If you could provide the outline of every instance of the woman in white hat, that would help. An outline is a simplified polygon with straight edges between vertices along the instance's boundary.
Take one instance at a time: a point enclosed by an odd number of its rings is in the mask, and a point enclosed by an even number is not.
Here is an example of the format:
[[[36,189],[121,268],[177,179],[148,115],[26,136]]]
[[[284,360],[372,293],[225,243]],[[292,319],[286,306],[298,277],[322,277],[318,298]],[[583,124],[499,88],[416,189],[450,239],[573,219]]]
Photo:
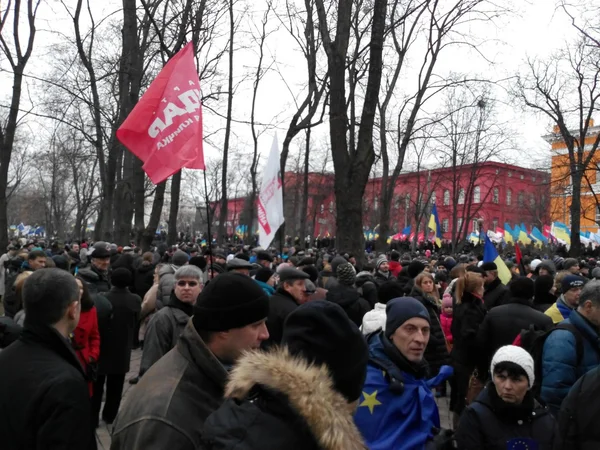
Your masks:
[[[492,379],[474,402],[465,409],[454,437],[458,448],[462,450],[496,449],[551,450],[556,433],[556,421],[547,408],[543,406],[535,399],[531,388],[535,381],[534,361],[529,353],[521,347],[509,345],[500,348],[493,357],[490,368]]]

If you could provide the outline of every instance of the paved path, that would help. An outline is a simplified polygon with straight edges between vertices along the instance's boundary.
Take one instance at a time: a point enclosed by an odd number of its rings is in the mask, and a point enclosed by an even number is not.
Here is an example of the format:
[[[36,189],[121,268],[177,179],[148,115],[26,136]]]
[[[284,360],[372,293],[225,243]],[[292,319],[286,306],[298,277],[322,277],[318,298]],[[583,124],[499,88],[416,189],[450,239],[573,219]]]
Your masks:
[[[141,350],[133,350],[130,367],[130,372],[126,375],[123,396],[124,399],[129,391],[136,386],[128,384],[128,380],[136,376],[138,372],[141,358]],[[442,427],[447,429],[451,428],[452,420],[452,415],[449,409],[449,388],[448,391],[448,396],[443,398],[437,398],[436,401],[438,405],[440,414],[441,424]],[[100,427],[96,430],[97,432],[98,450],[109,450],[111,440],[109,427],[101,420]]]

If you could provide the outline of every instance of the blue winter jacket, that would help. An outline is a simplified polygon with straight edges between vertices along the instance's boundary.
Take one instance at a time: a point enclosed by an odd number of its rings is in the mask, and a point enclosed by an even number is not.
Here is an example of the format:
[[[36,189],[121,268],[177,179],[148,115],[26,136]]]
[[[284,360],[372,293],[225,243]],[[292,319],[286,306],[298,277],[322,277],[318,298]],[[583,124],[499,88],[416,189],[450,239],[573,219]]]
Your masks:
[[[357,426],[370,450],[415,450],[424,449],[426,444],[433,436],[432,428],[440,428],[439,412],[432,391],[432,387],[440,384],[452,374],[452,367],[442,366],[439,375],[433,379],[416,378],[413,374],[400,370],[390,359],[384,351],[383,333],[376,333],[369,338],[370,356],[366,379],[354,419]],[[386,373],[373,359],[385,361],[390,373]],[[392,384],[398,384],[401,379],[403,384],[399,392],[397,386],[390,388]]]
[[[549,407],[556,418],[562,402],[567,395],[570,389],[580,377],[600,364],[600,337],[591,324],[576,310],[571,313],[570,317],[560,323],[571,324],[577,328],[581,334],[583,345],[583,353],[581,364],[577,365],[576,337],[571,331],[559,329],[552,332],[547,338],[544,344],[542,356],[542,371],[541,398]]]
[[[266,283],[255,279],[254,281],[262,288],[265,293],[269,296],[273,295],[275,293],[275,289],[271,286]]]

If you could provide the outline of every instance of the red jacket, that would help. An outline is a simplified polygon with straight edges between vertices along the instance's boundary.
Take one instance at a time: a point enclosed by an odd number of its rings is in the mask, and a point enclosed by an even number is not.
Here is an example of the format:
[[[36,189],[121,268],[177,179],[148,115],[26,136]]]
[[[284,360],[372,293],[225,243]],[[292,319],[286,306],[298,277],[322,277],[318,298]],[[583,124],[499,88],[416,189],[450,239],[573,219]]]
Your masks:
[[[92,307],[89,311],[81,312],[79,322],[74,332],[74,341],[75,351],[85,371],[87,372],[87,366],[91,359],[98,361],[100,353],[100,337],[98,328],[98,324],[96,308]],[[92,393],[92,384],[90,381],[90,396]]]
[[[446,316],[443,312],[440,316],[440,320],[441,324],[446,340],[449,344],[452,344],[453,340],[451,329],[452,321],[453,320],[452,316]]]
[[[396,278],[398,278],[398,276],[402,268],[401,264],[397,261],[392,261],[394,260],[390,261],[389,262],[389,269],[392,275]]]

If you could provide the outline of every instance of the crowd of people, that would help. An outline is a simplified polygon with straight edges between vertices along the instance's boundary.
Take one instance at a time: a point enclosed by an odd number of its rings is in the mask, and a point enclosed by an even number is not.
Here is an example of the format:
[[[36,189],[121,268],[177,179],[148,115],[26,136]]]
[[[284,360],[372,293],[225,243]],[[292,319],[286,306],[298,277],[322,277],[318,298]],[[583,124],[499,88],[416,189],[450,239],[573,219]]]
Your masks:
[[[101,421],[110,426],[113,450],[172,449],[323,449],[328,450],[383,449],[600,449],[600,432],[593,424],[600,411],[595,394],[600,391],[600,265],[593,261],[532,253],[518,262],[505,254],[513,278],[505,285],[499,278],[497,266],[474,253],[452,255],[435,252],[370,252],[357,256],[324,248],[285,247],[280,251],[240,245],[206,248],[191,243],[170,247],[160,243],[150,251],[101,242],[45,246],[43,242],[12,243],[0,260],[4,269],[0,274],[3,313],[0,323],[0,431],[4,449],[96,449],[95,431]],[[453,422],[443,428],[437,403],[439,397],[448,397]],[[139,374],[127,381],[132,350],[139,347],[142,353]],[[122,402],[124,383],[134,385]]]

